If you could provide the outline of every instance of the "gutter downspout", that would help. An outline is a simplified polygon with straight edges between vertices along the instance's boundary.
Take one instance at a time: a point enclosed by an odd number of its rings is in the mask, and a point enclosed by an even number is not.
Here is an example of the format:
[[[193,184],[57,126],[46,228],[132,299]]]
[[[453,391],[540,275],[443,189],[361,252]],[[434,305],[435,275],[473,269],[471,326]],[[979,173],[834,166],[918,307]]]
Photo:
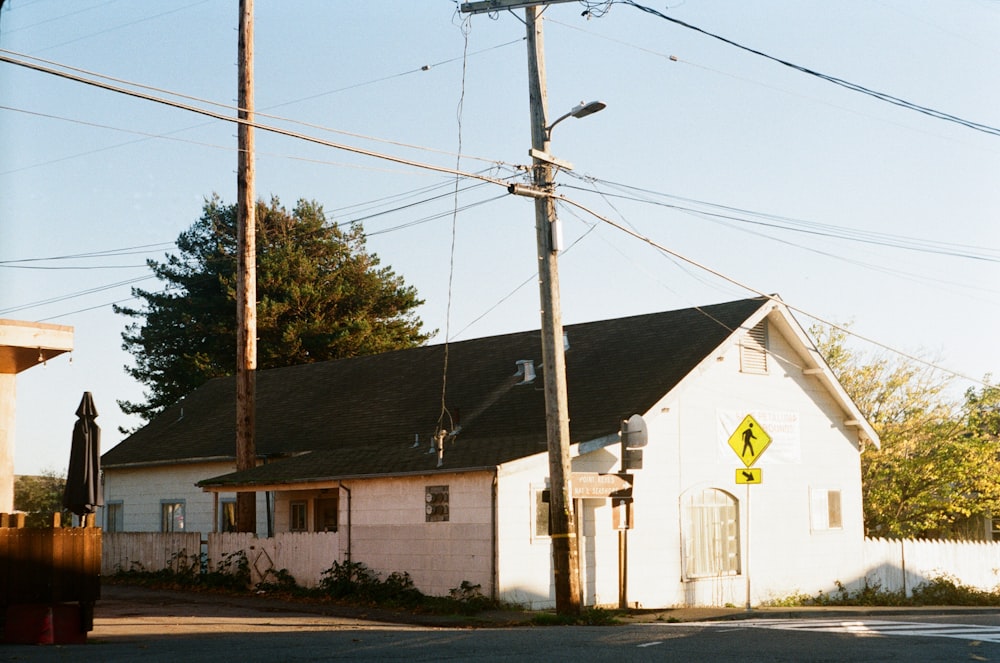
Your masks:
[[[491,577],[492,581],[491,594],[491,600],[495,602],[498,600],[499,589],[498,566],[498,554],[499,556],[498,543],[499,536],[498,529],[498,518],[497,514],[498,504],[498,469],[494,467],[491,490],[491,539],[492,537],[491,546],[492,550],[491,561]]]
[[[341,482],[338,482],[339,489],[345,491],[347,495],[347,528],[346,537],[347,541],[345,557],[345,562],[350,563],[351,561],[351,542],[352,520],[352,494],[350,489]]]

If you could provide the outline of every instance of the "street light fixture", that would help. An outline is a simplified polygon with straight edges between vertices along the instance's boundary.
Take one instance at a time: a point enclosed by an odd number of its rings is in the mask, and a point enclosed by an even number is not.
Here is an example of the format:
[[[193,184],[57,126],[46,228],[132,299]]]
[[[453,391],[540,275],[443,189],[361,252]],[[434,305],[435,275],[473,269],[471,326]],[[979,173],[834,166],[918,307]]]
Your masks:
[[[586,103],[582,102],[573,108],[568,112],[558,118],[545,128],[546,136],[546,140],[551,139],[551,133],[553,128],[560,122],[570,117],[578,118],[582,118],[602,110],[606,107],[606,103],[599,101],[593,101]]]

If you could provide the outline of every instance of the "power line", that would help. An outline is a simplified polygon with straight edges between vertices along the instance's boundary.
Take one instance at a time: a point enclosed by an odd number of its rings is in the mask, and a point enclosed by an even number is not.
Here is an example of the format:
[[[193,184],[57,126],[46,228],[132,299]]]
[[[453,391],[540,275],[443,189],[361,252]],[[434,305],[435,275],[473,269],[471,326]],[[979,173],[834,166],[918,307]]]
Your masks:
[[[458,155],[442,150],[351,132],[291,118],[267,113],[263,111],[305,101],[309,99],[363,86],[401,76],[429,70],[430,68],[454,61],[459,58],[453,58],[431,65],[424,65],[420,68],[382,78],[359,83],[348,87],[274,105],[262,110],[255,110],[254,115],[260,117],[355,138],[417,150],[491,163],[503,163],[492,159],[470,155]],[[112,76],[23,53],[0,48],[0,52],[67,71],[115,83],[191,101],[226,110],[239,112],[238,107],[208,99]],[[138,134],[150,138],[160,138],[203,126],[202,124],[180,129],[164,134],[153,134],[145,132],[127,130],[109,126],[93,124],[95,126]],[[523,41],[523,38],[477,51],[473,55],[489,51]],[[134,143],[130,142],[97,150],[100,151]],[[92,124],[86,122],[64,118],[58,118],[83,124]],[[215,147],[219,146],[193,141],[183,141]]]
[[[561,195],[552,195],[554,199],[568,205],[572,205],[620,231],[651,246],[657,250],[668,254],[735,286],[761,297],[777,302],[791,310],[807,316],[839,331],[915,362],[977,384],[988,386],[986,382],[949,369],[912,354],[899,350],[879,341],[857,333],[846,327],[784,301],[774,295],[763,292],[732,277],[669,248],[644,235],[626,227],[576,201]]]
[[[885,102],[939,119],[961,125],[974,130],[993,135],[1000,136],[1000,128],[965,119],[951,114],[914,103],[884,92],[874,90],[861,85],[796,64],[771,55],[708,31],[678,19],[668,16],[657,10],[639,4],[633,0],[613,0],[617,3],[628,5],[647,13],[680,26],[697,32],[727,44],[814,77],[821,79],[849,90],[861,93]]]
[[[31,258],[0,260],[0,267],[29,267],[22,263],[49,262],[68,260],[115,257],[130,255],[141,255],[175,246],[174,242],[159,243],[81,253],[37,258]],[[60,269],[60,267],[46,267],[50,269]],[[65,269],[71,269],[76,267],[61,267]],[[139,265],[144,268],[147,265]]]
[[[6,55],[7,51],[0,49],[0,61],[63,78],[87,85],[202,115],[230,123],[247,125],[260,130],[344,151],[449,175],[481,180],[506,187],[507,183],[498,179],[478,174],[459,171],[447,167],[419,162],[413,160],[346,145],[295,132],[271,125],[266,125],[241,118],[228,116],[209,110],[90,79],[75,74],[20,60]]]
[[[58,296],[12,307],[4,309],[0,309],[0,315],[4,315],[46,305],[60,302],[120,287],[127,286],[147,280],[156,277],[150,274],[145,276],[130,279],[92,288],[85,290]]]
[[[591,177],[581,178],[619,188],[630,190],[716,209],[721,211],[708,211],[687,205],[659,201],[618,194],[606,193],[602,195],[651,204],[681,211],[694,213],[702,216],[800,233],[904,250],[955,257],[986,262],[1000,262],[1000,249],[876,232],[813,222],[673,195]],[[587,190],[573,185],[563,185],[567,189]],[[736,215],[736,213],[759,217],[759,219],[751,219]]]
[[[556,24],[568,29],[580,32],[594,38],[614,43],[631,48],[640,52],[662,58],[671,62],[686,65],[721,76],[760,87],[858,116],[868,120],[897,127],[907,131],[929,135],[951,142],[960,142],[966,146],[971,145],[956,138],[882,117],[817,97],[808,95],[713,67],[672,54],[640,46],[630,42],[610,37],[603,34],[549,18],[547,22]],[[980,143],[976,148],[983,148]]]

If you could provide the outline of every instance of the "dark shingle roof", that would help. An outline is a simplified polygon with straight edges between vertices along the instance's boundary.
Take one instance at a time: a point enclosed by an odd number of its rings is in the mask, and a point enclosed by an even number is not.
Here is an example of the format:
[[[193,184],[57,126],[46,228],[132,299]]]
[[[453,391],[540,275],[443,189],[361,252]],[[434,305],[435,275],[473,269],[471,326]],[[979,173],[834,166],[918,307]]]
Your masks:
[[[255,480],[282,480],[425,471],[436,469],[436,455],[427,453],[440,416],[445,345],[434,345],[376,355],[262,371],[257,374],[256,445],[257,455],[274,457],[313,451],[250,471]],[[571,438],[574,443],[617,433],[620,418],[647,411],[766,302],[762,297],[702,307],[565,326],[570,346],[566,356]],[[445,468],[450,470],[489,467],[546,450],[540,335],[537,330],[451,343],[448,347],[447,408],[462,432],[445,446]],[[235,378],[218,378],[207,383],[102,456],[105,467],[235,457]],[[533,384],[520,384],[514,375],[517,360],[534,360],[540,374]],[[443,427],[453,429],[446,417]]]

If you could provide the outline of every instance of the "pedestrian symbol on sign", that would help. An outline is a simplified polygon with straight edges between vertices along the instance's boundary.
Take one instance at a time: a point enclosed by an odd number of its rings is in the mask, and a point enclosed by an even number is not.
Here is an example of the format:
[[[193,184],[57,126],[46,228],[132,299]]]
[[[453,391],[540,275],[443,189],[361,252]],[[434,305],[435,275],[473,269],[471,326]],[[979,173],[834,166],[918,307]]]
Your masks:
[[[728,439],[728,443],[747,468],[752,466],[761,455],[771,442],[771,438],[755,419],[748,414]]]

